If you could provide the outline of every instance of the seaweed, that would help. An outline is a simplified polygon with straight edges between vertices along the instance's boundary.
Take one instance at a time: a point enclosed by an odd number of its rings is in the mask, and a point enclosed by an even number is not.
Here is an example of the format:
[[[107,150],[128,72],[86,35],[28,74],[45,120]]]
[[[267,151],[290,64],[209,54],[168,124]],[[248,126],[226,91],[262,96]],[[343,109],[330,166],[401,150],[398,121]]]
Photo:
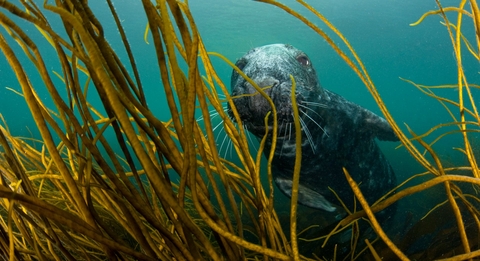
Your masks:
[[[361,60],[347,40],[323,15],[301,0],[297,0],[347,46],[344,51],[332,40],[332,36],[291,8],[272,0],[258,0],[282,9],[303,22],[324,38],[358,76],[370,92],[406,150],[424,167],[425,172],[413,175],[371,206],[366,203],[359,188],[344,170],[359,203],[357,209],[346,211],[350,214],[335,225],[325,228],[315,224],[302,224],[296,202],[301,154],[297,155],[288,228],[283,229],[282,216],[275,211],[270,164],[272,157],[267,157],[267,186],[261,185],[263,141],[256,155],[252,155],[246,132],[241,126],[241,121],[226,87],[215,71],[210,58],[221,57],[235,70],[242,72],[221,55],[206,50],[186,1],[141,1],[148,21],[145,32],[155,49],[156,67],[171,116],[170,121],[162,121],[150,111],[137,64],[139,59],[132,51],[129,40],[111,0],[107,0],[108,9],[120,36],[128,62],[122,62],[120,50],[113,49],[104,33],[104,27],[87,1],[57,0],[38,5],[33,1],[0,1],[0,23],[4,29],[0,34],[0,49],[14,72],[41,138],[20,137],[11,132],[5,122],[0,127],[0,256],[9,260],[246,260],[285,260],[354,259],[378,260],[382,258],[426,259],[451,257],[452,261],[479,257],[478,235],[480,224],[477,193],[480,182],[474,144],[471,135],[477,133],[480,120],[471,89],[479,87],[468,82],[462,67],[462,47],[478,61],[479,39],[479,10],[475,0],[469,1],[471,12],[466,9],[467,1],[461,1],[458,7],[443,7],[437,0],[438,10],[427,12],[413,26],[418,26],[431,15],[440,15],[450,36],[457,63],[458,82],[450,85],[426,86],[404,79],[425,94],[441,103],[451,116],[451,122],[434,126],[427,133],[417,134],[407,126],[405,133],[389,112]],[[434,207],[419,221],[405,217],[406,223],[414,222],[407,230],[393,238],[383,231],[397,228],[382,227],[376,220],[375,213],[411,195],[424,191],[435,186],[443,186],[445,202]],[[463,143],[456,148],[466,156],[468,164],[464,166],[449,166],[431,147],[447,135],[461,135]],[[215,139],[212,111],[218,116],[241,164],[221,158]],[[30,31],[33,25],[54,50],[61,72],[49,71],[45,61],[47,53]],[[474,21],[476,48],[461,32],[464,16]],[[352,231],[347,250],[342,254],[332,238],[344,231]],[[358,222],[368,222],[377,239],[361,241]],[[436,88],[458,88],[458,102],[435,94]],[[48,105],[36,94],[45,87],[53,103]],[[230,119],[221,105],[230,102],[235,120]],[[452,24],[445,12],[457,13],[457,22]],[[32,81],[31,68],[41,77],[41,82]],[[54,20],[61,21],[62,30],[52,25]],[[196,111],[202,114],[202,126],[197,120]],[[98,97],[100,103],[93,105],[91,96]],[[265,120],[277,117],[274,109]],[[258,92],[268,99],[264,92],[252,82]],[[411,185],[410,181],[422,179],[419,185]],[[307,247],[304,242],[311,242],[315,247]],[[276,137],[276,123],[271,134]],[[295,140],[300,147],[299,135]]]

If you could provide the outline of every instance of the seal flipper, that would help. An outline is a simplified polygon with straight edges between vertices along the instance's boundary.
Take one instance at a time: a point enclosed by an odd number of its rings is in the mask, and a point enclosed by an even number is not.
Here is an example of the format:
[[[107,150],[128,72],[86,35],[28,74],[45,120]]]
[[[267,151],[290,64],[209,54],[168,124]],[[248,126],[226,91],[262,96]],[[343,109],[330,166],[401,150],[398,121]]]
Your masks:
[[[299,183],[298,190],[298,203],[312,208],[321,209],[329,212],[333,212],[338,209],[332,205],[324,196],[315,191],[304,186]],[[275,182],[281,191],[286,195],[291,198],[292,192],[293,181],[289,179],[286,179],[278,177],[275,178]]]
[[[380,140],[387,141],[400,141],[396,135],[388,122],[382,117],[363,107],[358,105],[331,91],[324,89],[324,92],[326,97],[325,101],[321,101],[324,103],[329,103],[329,110],[334,110],[343,114],[348,118],[352,120],[358,127],[357,132],[363,132],[367,131],[372,134],[372,138],[376,137]]]
[[[374,135],[376,137],[380,140],[387,141],[399,141],[399,140],[389,123],[382,117],[366,109],[362,108],[364,111],[365,116],[364,119],[364,124],[365,128],[371,131]]]

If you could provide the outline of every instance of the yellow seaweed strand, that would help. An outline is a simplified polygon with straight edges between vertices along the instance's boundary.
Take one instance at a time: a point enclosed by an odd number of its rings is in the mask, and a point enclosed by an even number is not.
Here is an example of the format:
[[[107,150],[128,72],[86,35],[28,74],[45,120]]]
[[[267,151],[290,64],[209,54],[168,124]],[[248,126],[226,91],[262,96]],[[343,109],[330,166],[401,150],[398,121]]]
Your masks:
[[[352,179],[347,170],[343,168],[344,173],[355,195],[362,206],[366,214],[371,222],[373,228],[377,234],[385,243],[397,256],[401,260],[409,260],[407,256],[391,241],[383,230],[378,222],[375,217],[373,212],[368,203],[365,199],[356,182]]]
[[[269,118],[272,112],[268,112],[264,119],[265,132],[261,141],[259,145],[259,149],[255,160],[256,164],[256,172],[252,173],[253,177],[252,178],[253,187],[256,193],[256,206],[259,213],[259,218],[260,229],[259,234],[262,247],[267,247],[266,236],[265,238],[266,232],[265,234],[266,227],[262,224],[267,224],[266,220],[267,220],[269,214],[265,211],[263,204],[263,193],[260,175],[261,164],[261,160],[263,155],[262,153],[264,149],[265,144],[269,136],[269,130],[268,126]],[[264,259],[268,260],[268,256],[264,256]]]
[[[297,219],[298,195],[299,191],[298,190],[300,175],[302,156],[302,134],[298,109],[296,98],[296,85],[294,77],[290,74],[291,83],[292,81],[291,94],[291,100],[294,120],[295,132],[296,148],[295,155],[296,153],[295,162],[293,175],[292,182],[291,201],[290,214],[290,233],[292,246],[293,256],[293,260],[300,260],[298,249],[297,232],[296,234],[297,226]]]
[[[435,10],[429,11],[425,13],[415,22],[410,24],[410,26],[416,26],[422,22],[426,17],[437,14],[440,14],[444,12],[455,11],[459,13],[463,13],[471,17],[473,17],[473,15],[464,9],[463,8],[453,7],[445,7],[442,12],[442,10]]]
[[[424,219],[438,208],[444,205],[448,202],[450,201],[448,199],[438,204],[428,211],[424,216],[419,219],[422,220]]]
[[[456,255],[450,258],[441,259],[437,259],[437,261],[451,261],[468,260],[477,260],[474,258],[480,257],[480,250],[476,250],[468,253]]]
[[[465,229],[465,226],[463,220],[462,215],[458,206],[452,194],[450,182],[446,181],[445,186],[447,197],[452,207],[454,214],[456,218],[458,228],[460,236],[465,252],[470,252],[470,248],[468,240]],[[439,158],[430,146],[420,139],[419,141],[421,145],[425,147],[425,148],[430,154],[434,160],[437,165],[437,170],[438,168],[439,173],[435,173],[433,174],[444,176],[445,174],[444,169]],[[413,132],[411,133],[415,136]]]
[[[473,55],[476,60],[479,60],[480,58],[478,54],[473,50],[473,46],[472,45],[468,40],[462,33],[461,36],[461,37],[467,48],[469,52]],[[451,24],[449,25],[456,30],[456,29],[455,25]],[[447,25],[443,22],[441,22],[441,24],[446,26]]]
[[[149,23],[147,23],[145,29],[144,36],[144,40],[146,44],[149,44],[148,39],[148,33],[150,29],[150,27]]]
[[[14,217],[14,207],[15,203],[14,196],[12,196],[9,201],[8,212],[8,223],[7,227],[10,229],[8,229],[9,243],[9,252],[10,258],[8,259],[12,261],[15,260],[15,250],[14,237],[13,232],[14,234],[14,230],[12,227],[12,221]],[[19,180],[15,185],[13,189],[14,192],[17,193],[19,189],[22,182],[22,180]]]
[[[476,35],[477,49],[477,53],[479,53],[480,54],[480,11],[477,3],[475,0],[471,0],[470,3],[473,15],[473,19]],[[477,58],[478,61],[480,55],[479,56],[478,54],[474,56]]]
[[[376,261],[381,261],[382,259],[375,250],[374,248],[368,239],[365,239],[365,243],[367,244],[368,248],[371,252],[375,260]]]
[[[448,175],[438,176],[434,178],[417,185],[409,187],[396,193],[382,201],[375,204],[370,208],[374,212],[378,212],[393,204],[401,199],[405,197],[425,190],[429,188],[437,185],[446,181],[452,181],[463,182],[478,185],[480,185],[480,179],[472,177],[460,175]],[[357,219],[366,216],[364,209],[360,211],[356,212],[351,215],[344,218],[338,225],[341,226],[345,226]],[[469,168],[465,170],[471,170]]]

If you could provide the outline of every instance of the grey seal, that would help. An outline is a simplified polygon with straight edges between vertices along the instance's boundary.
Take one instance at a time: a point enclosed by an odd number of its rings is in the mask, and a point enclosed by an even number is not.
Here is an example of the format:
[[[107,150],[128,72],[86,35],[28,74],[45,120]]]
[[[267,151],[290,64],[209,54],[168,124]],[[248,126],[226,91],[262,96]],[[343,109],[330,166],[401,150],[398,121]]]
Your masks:
[[[300,119],[302,130],[302,156],[298,203],[314,208],[343,215],[345,214],[338,199],[331,190],[335,192],[351,211],[354,207],[354,196],[346,179],[342,167],[346,168],[357,183],[369,203],[373,203],[396,185],[396,178],[393,170],[376,143],[376,139],[387,141],[399,141],[391,127],[385,119],[329,90],[322,88],[312,63],[306,54],[290,45],[282,44],[273,44],[252,49],[236,62],[236,66],[268,94],[276,107],[278,124],[277,143],[271,167],[275,183],[284,194],[291,197],[292,177],[296,153],[291,100],[292,83],[290,75],[294,77],[296,84],[296,101],[299,107]],[[272,110],[267,100],[260,95],[249,82],[233,70],[231,78],[231,95],[244,127],[260,139],[266,132],[264,120],[268,112]],[[271,135],[265,144],[265,155],[269,155],[272,145]],[[270,121],[268,128],[272,129],[273,117],[269,117]],[[229,114],[233,118],[232,108],[228,107]],[[393,214],[383,211],[383,216]],[[358,210],[360,205],[356,204]]]

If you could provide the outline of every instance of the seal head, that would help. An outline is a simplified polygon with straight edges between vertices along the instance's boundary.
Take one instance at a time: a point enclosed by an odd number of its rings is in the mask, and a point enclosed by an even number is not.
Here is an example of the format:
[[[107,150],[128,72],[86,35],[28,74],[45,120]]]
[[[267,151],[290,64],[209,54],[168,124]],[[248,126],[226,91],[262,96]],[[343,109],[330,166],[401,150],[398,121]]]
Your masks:
[[[287,127],[287,123],[293,123],[293,115],[291,103],[291,92],[292,82],[290,76],[293,76],[296,82],[297,90],[296,97],[297,103],[301,104],[305,101],[318,101],[322,95],[323,91],[318,82],[315,70],[306,54],[290,45],[276,44],[259,47],[252,49],[237,61],[236,65],[260,87],[272,100],[277,110],[277,118],[279,125],[279,133],[285,133],[284,128]],[[245,79],[234,70],[231,78],[232,96],[237,96],[246,94],[254,95],[238,98],[234,101],[243,122],[249,131],[258,136],[262,136],[265,132],[264,125],[264,119],[267,113],[272,110],[269,104],[263,96],[254,94],[258,94],[258,91]],[[273,117],[270,117],[270,121],[273,122]]]

